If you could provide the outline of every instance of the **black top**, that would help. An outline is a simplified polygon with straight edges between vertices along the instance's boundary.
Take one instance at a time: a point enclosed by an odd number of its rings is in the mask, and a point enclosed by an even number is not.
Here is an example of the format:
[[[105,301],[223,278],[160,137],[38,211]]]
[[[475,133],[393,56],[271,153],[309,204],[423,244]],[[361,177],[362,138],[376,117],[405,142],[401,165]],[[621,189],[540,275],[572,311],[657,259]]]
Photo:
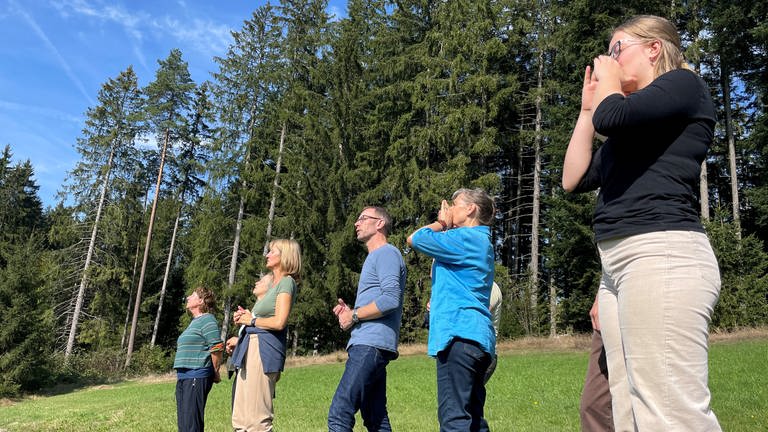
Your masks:
[[[714,106],[705,83],[693,71],[678,69],[662,74],[646,87],[628,96],[613,94],[603,100],[593,114],[593,122],[596,132],[609,138],[593,155],[590,165],[574,191],[583,192],[600,188],[593,221],[597,241],[665,230],[690,230],[703,232],[697,208],[695,191],[700,171],[701,164],[712,141],[716,117]]]

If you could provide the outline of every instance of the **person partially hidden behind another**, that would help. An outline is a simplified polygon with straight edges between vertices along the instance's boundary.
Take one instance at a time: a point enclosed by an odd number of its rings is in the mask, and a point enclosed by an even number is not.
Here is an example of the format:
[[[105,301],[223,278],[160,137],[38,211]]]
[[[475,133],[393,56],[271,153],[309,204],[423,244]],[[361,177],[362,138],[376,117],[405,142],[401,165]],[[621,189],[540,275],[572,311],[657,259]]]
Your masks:
[[[498,342],[498,335],[501,318],[501,313],[502,293],[500,288],[496,282],[493,281],[489,306],[489,310],[492,317],[492,321],[497,342]],[[497,365],[498,351],[493,357],[489,366],[485,374],[483,381],[486,385],[494,373]],[[423,328],[429,328],[429,318],[430,304],[428,301],[424,318]]]
[[[427,354],[436,358],[438,414],[441,432],[489,431],[489,427],[484,415],[486,393],[484,379],[495,352],[495,333],[489,308],[494,274],[494,252],[491,240],[490,226],[493,222],[495,209],[492,198],[482,189],[459,189],[453,194],[451,206],[444,199],[438,214],[438,220],[417,230],[408,237],[407,242],[418,252],[434,258],[432,290],[430,300],[430,319]]]
[[[498,343],[498,335],[501,318],[502,291],[496,282],[493,281],[489,303],[489,310],[491,314],[495,337]],[[484,377],[484,384],[487,384],[497,367],[498,353],[495,353],[487,370]]]
[[[300,247],[295,240],[277,239],[270,242],[265,264],[272,274],[272,283],[252,310],[240,308],[232,315],[235,323],[246,327],[239,337],[228,338],[226,346],[227,351],[231,353],[236,372],[233,394],[232,426],[235,431],[273,431],[274,408],[273,403],[275,387],[285,363],[288,319],[296,297],[301,268]],[[253,291],[258,297],[261,287],[257,284]]]
[[[716,112],[705,82],[683,62],[679,35],[673,24],[658,16],[642,15],[631,18],[613,31],[607,54],[594,58],[592,71],[588,65],[584,75],[580,113],[567,150],[563,168],[563,186],[566,191],[584,192],[599,189],[593,223],[603,271],[598,295],[599,319],[606,353],[615,429],[619,431],[718,431],[722,430],[710,405],[711,395],[708,385],[708,328],[721,286],[718,264],[698,214],[696,192],[701,164],[713,139]],[[608,139],[593,153],[595,133]]]
[[[614,432],[612,409],[612,403],[608,378],[608,372],[605,351],[601,335],[598,312],[599,308],[596,296],[589,314],[591,319],[593,329],[588,366],[580,403],[580,411],[581,427],[583,432]]]
[[[498,334],[501,317],[501,311],[502,295],[501,290],[497,283],[493,281],[489,306],[489,310],[491,314],[496,339],[498,342]],[[491,362],[486,372],[483,381],[486,385],[495,371],[497,364],[498,352],[492,358]],[[424,318],[423,328],[429,328],[429,320],[430,302],[427,302],[426,311]]]
[[[177,424],[179,432],[195,432],[204,430],[204,417],[207,398],[213,384],[220,382],[219,369],[223,356],[224,346],[220,336],[220,329],[215,318],[209,311],[215,308],[216,302],[213,292],[203,287],[197,287],[186,299],[186,308],[192,316],[192,321],[179,337],[173,366],[177,373],[176,395],[177,409]]]
[[[273,284],[273,275],[269,273],[264,274],[256,281],[252,290],[252,294],[256,297],[256,302],[261,301]],[[227,341],[229,345],[233,345],[229,342],[234,340],[234,347],[236,347],[237,340],[243,337],[246,333],[247,325],[240,325],[238,332],[238,336],[231,338]],[[230,355],[228,359],[227,367],[228,369],[229,379],[234,373],[236,368],[232,363],[233,357]],[[232,385],[232,404],[234,400],[236,385]],[[229,346],[227,348],[227,353],[231,355],[234,349]],[[254,308],[251,309],[253,315],[253,310],[257,307],[254,303]],[[236,310],[235,314],[242,313]]]

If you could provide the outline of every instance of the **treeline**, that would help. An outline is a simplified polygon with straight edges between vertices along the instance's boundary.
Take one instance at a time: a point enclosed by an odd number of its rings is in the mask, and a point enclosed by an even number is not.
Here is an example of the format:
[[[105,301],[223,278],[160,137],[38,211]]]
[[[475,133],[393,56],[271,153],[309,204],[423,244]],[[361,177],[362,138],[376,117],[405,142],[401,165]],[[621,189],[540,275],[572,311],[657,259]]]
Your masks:
[[[353,224],[363,205],[383,205],[396,220],[391,242],[402,249],[409,269],[403,319],[402,342],[425,341],[426,331],[421,326],[430,288],[429,261],[406,248],[405,236],[435,218],[440,201],[460,187],[482,187],[494,194],[498,209],[494,232],[498,282],[504,293],[501,338],[590,330],[588,314],[599,279],[600,268],[590,226],[594,195],[566,195],[559,185],[562,159],[578,111],[584,67],[606,50],[611,28],[637,12],[667,16],[680,28],[689,62],[708,82],[719,109],[717,137],[702,170],[701,212],[722,268],[723,287],[713,324],[718,329],[763,325],[768,321],[768,171],[768,118],[764,109],[768,98],[768,4],[758,0],[731,1],[507,1],[350,0],[347,18],[331,22],[325,1],[287,0],[258,8],[233,36],[233,43],[208,82],[194,83],[179,49],[160,61],[153,81],[141,88],[132,66],[104,83],[75,144],[82,158],[67,179],[56,207],[43,210],[30,163],[13,164],[10,146],[0,160],[0,377],[0,396],[32,391],[59,381],[169,367],[177,335],[187,322],[182,300],[198,284],[214,289],[221,305],[217,315],[227,333],[233,307],[251,305],[250,288],[264,267],[263,250],[271,238],[297,238],[303,249],[303,279],[289,326],[293,354],[341,349],[347,337],[334,324],[331,308],[339,296],[351,303],[365,251],[355,239]]]

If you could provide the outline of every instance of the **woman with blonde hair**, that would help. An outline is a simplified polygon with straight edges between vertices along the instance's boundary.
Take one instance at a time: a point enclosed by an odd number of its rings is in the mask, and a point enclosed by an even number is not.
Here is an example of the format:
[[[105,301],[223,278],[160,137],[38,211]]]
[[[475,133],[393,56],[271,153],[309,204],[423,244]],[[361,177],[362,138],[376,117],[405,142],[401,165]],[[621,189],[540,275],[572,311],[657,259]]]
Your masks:
[[[580,113],[569,143],[563,167],[563,187],[568,191],[584,192],[599,189],[593,223],[603,271],[598,297],[600,325],[606,352],[616,431],[720,431],[720,426],[711,408],[708,381],[708,325],[721,288],[717,261],[698,215],[695,192],[702,162],[713,139],[716,112],[705,82],[684,63],[677,29],[666,19],[643,14],[632,18],[613,31],[606,55],[599,56],[585,69]],[[591,151],[596,133],[608,138],[595,152]]]
[[[236,369],[236,375],[233,392],[232,426],[237,431],[271,431],[274,416],[273,401],[276,383],[284,366],[286,351],[287,323],[297,292],[297,285],[300,279],[301,265],[300,247],[294,239],[277,239],[270,242],[266,258],[266,267],[270,270],[272,279],[270,286],[251,310],[240,308],[234,312],[234,322],[245,327],[239,337],[232,337],[227,342],[227,351],[232,354],[232,362]],[[254,294],[260,294],[255,287]]]

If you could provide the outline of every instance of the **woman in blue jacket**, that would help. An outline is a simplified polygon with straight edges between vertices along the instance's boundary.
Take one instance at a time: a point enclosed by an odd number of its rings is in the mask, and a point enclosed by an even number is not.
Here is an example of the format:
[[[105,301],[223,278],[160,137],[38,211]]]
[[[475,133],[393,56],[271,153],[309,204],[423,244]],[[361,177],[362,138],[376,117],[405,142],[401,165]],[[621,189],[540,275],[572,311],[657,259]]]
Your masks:
[[[409,236],[408,243],[417,251],[434,258],[428,345],[428,354],[436,358],[437,371],[438,415],[441,431],[488,431],[488,425],[483,416],[485,397],[484,376],[495,353],[495,336],[489,304],[494,274],[494,256],[490,229],[495,211],[492,198],[482,189],[460,189],[452,195],[452,203],[442,202],[437,221],[419,229]]]

